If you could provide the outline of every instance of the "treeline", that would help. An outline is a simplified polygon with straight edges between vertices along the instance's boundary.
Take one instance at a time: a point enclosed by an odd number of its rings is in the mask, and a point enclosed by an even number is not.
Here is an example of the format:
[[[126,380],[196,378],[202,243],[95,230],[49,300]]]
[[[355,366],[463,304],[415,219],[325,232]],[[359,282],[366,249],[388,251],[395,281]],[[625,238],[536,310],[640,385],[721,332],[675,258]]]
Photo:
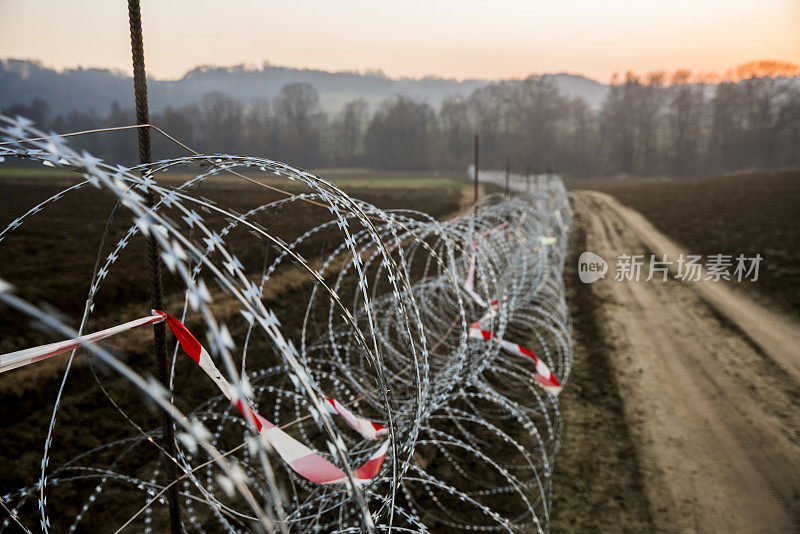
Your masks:
[[[276,98],[244,103],[214,91],[196,103],[151,116],[151,122],[199,152],[259,155],[307,168],[364,166],[389,169],[466,169],[473,159],[473,135],[480,134],[482,168],[502,168],[508,156],[517,172],[529,166],[536,172],[549,168],[570,176],[605,176],[622,174],[683,176],[734,170],[800,166],[800,90],[792,78],[778,77],[754,69],[747,78],[712,85],[688,83],[688,72],[678,71],[668,80],[664,74],[651,74],[645,80],[631,74],[612,86],[602,107],[594,109],[581,99],[563,97],[552,81],[539,77],[490,84],[476,90],[467,97],[448,97],[439,109],[403,96],[388,99],[372,111],[364,100],[353,100],[332,116],[321,111],[317,91],[307,83],[287,84]],[[2,114],[26,116],[48,131],[65,132],[129,125],[135,122],[133,111],[114,104],[106,117],[78,111],[52,116],[45,101],[37,100],[28,105],[17,104],[2,110]],[[135,135],[129,131],[77,137],[76,144],[112,162],[136,163]],[[187,155],[185,149],[154,133],[154,158]]]

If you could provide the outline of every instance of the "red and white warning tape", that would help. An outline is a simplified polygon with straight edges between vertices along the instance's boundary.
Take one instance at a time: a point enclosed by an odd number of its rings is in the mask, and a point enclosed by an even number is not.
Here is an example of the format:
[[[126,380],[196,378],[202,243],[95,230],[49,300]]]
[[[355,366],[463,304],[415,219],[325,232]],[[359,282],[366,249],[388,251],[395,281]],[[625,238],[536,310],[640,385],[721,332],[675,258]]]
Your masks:
[[[53,357],[73,350],[89,343],[95,342],[119,333],[131,330],[141,326],[162,321],[164,317],[158,313],[150,316],[142,318],[90,334],[67,340],[0,355],[0,373]]]
[[[281,458],[297,473],[308,480],[320,484],[333,484],[345,482],[347,478],[344,472],[314,451],[295,439],[251,409],[242,399],[235,398],[230,385],[217,369],[207,352],[181,322],[168,314],[164,313],[168,325],[178,340],[184,352],[197,363],[212,379],[223,393],[243,414],[270,443]],[[385,428],[353,414],[337,401],[329,399],[324,403],[332,412],[341,415],[346,422],[365,437],[372,439],[386,434]],[[387,454],[389,442],[388,438],[354,473],[354,479],[364,484],[376,476]],[[367,427],[374,429],[374,433],[368,432]]]
[[[213,362],[210,355],[180,321],[165,312],[156,310],[153,315],[80,337],[0,355],[0,373],[46,359],[123,332],[165,320],[177,339],[182,349],[214,382],[220,390],[242,413],[269,442],[281,458],[298,474],[309,481],[320,484],[331,484],[344,483],[348,478],[343,471],[311,449],[298,441],[257,413],[242,399],[237,397],[232,386],[222,375]],[[329,413],[339,415],[350,426],[365,438],[371,440],[388,435],[388,430],[384,426],[355,415],[337,400],[328,398],[323,403]],[[355,482],[368,483],[377,475],[385,459],[389,444],[388,438],[354,473]]]
[[[487,304],[485,300],[474,290],[474,282],[476,262],[476,255],[474,251],[470,259],[470,265],[465,282],[463,285],[464,290],[480,305],[485,307]]]
[[[505,222],[493,228],[477,234],[475,236],[475,240],[477,240],[477,238],[484,237],[493,233],[501,229],[510,227],[509,226],[509,222]],[[508,233],[507,236],[508,238]]]
[[[520,345],[503,340],[499,338],[490,332],[480,328],[480,322],[475,322],[471,327],[469,333],[469,337],[475,339],[491,340],[507,351],[513,354],[525,356],[532,359],[535,364],[535,368],[536,372],[534,376],[539,385],[552,395],[556,396],[561,392],[562,386],[544,362],[527,349]]]
[[[476,237],[473,243],[473,253],[470,259],[470,266],[463,286],[466,292],[481,306],[488,307],[489,311],[479,320],[473,323],[470,327],[468,338],[488,340],[496,343],[502,348],[513,354],[525,356],[532,359],[535,364],[535,380],[549,393],[556,396],[561,392],[562,386],[545,362],[536,356],[529,350],[522,346],[499,338],[491,332],[481,328],[482,323],[495,315],[499,304],[498,300],[494,300],[487,306],[486,301],[475,291],[474,283],[476,263],[477,237],[488,234],[484,232]],[[543,244],[551,244],[555,242],[554,238],[542,238]],[[501,225],[487,233],[490,233],[505,226]]]
[[[327,397],[325,405],[328,412],[334,414],[340,415],[350,426],[361,434],[365,439],[373,439],[384,436],[388,434],[388,429],[382,425],[355,415],[337,400]]]
[[[499,304],[497,300],[493,300],[490,305],[488,313],[483,316],[480,320],[473,323],[470,327],[468,337],[475,339],[492,340],[510,353],[529,357],[534,361],[536,370],[535,378],[540,385],[549,393],[556,396],[560,393],[562,387],[547,365],[530,351],[522,346],[501,339],[490,332],[481,328],[481,323],[495,315]]]

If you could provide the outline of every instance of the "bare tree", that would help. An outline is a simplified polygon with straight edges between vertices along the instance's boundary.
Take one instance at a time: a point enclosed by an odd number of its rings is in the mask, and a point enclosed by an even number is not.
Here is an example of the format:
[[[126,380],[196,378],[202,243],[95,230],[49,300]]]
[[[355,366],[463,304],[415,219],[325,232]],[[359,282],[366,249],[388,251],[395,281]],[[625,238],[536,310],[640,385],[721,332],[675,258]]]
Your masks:
[[[244,121],[245,141],[245,145],[248,150],[248,154],[268,156],[273,156],[277,147],[277,130],[276,123],[269,100],[265,99],[254,99],[248,107]]]
[[[481,160],[488,165],[500,165],[501,159],[506,156],[500,154],[502,130],[502,117],[501,102],[499,97],[500,89],[498,84],[494,84],[479,88],[472,92],[468,99],[468,103],[475,128],[481,139]]]
[[[334,162],[348,166],[354,166],[361,163],[363,147],[363,138],[367,120],[368,104],[364,99],[357,99],[347,103],[333,122],[334,144]]]
[[[596,110],[580,99],[570,99],[561,94],[552,77],[540,76],[483,85],[468,96],[447,97],[439,109],[400,95],[384,102],[370,116],[368,104],[362,99],[349,101],[329,122],[314,88],[305,82],[286,85],[274,100],[256,99],[246,105],[221,93],[208,93],[196,104],[152,114],[152,121],[199,151],[258,154],[308,167],[331,163],[342,166],[368,165],[398,169],[463,168],[471,161],[473,133],[481,134],[481,165],[500,169],[509,156],[516,171],[530,166],[539,173],[550,167],[571,175],[664,174],[679,176],[738,169],[800,166],[800,71],[795,64],[767,61],[748,63],[728,72],[726,81],[707,75],[697,77],[682,69],[673,74],[668,85],[664,73],[650,73],[643,79],[630,72],[623,78],[612,77],[606,101]],[[7,106],[2,113],[29,117],[44,129],[66,132],[132,123],[130,111],[115,104],[105,116],[75,111],[51,119],[46,101]],[[113,161],[126,162],[136,160],[124,132],[110,136],[84,136],[71,140],[81,148]],[[154,138],[155,157],[170,157],[186,153],[158,136]]]
[[[317,164],[321,159],[319,152],[321,130],[326,118],[321,111],[319,103],[319,96],[315,89],[309,83],[292,83],[283,87],[274,102],[275,114],[280,130],[280,155],[291,162],[307,166]]]
[[[742,103],[742,93],[739,85],[729,82],[725,82],[717,86],[714,97],[711,102],[711,123],[707,156],[709,168],[716,171],[722,171],[740,168],[745,162],[747,149],[744,137],[745,125],[744,107]]]
[[[702,88],[689,84],[690,72],[686,70],[679,70],[674,73],[672,80],[673,85],[672,96],[668,113],[668,125],[671,166],[673,173],[680,175],[687,175],[699,170],[702,126],[704,107]]]
[[[634,172],[635,148],[635,136],[632,106],[636,89],[640,82],[630,72],[626,77],[624,84],[618,84],[616,77],[612,79],[612,84],[601,111],[601,134],[604,141],[605,170],[609,173],[630,173]]]
[[[472,156],[472,142],[474,131],[469,119],[469,110],[466,102],[461,96],[453,96],[445,99],[440,109],[439,115],[443,140],[445,148],[446,165],[457,168],[466,168],[469,160]]]
[[[366,144],[371,164],[379,168],[398,169],[427,169],[430,165],[429,154],[434,135],[435,114],[428,104],[416,102],[406,97],[398,96],[382,105],[373,117],[368,128]]]
[[[794,66],[787,63],[772,61],[758,61],[739,66],[736,70],[736,75],[743,80],[739,84],[744,97],[746,119],[749,125],[749,133],[747,141],[754,149],[751,164],[760,167],[768,167],[776,155],[780,134],[778,120],[778,109],[791,93],[791,86],[784,74],[792,71]]]
[[[212,92],[204,95],[199,104],[200,123],[200,131],[202,136],[199,141],[200,147],[206,152],[229,153],[236,153],[237,148],[241,146],[243,122],[243,107],[238,101],[220,92]]]

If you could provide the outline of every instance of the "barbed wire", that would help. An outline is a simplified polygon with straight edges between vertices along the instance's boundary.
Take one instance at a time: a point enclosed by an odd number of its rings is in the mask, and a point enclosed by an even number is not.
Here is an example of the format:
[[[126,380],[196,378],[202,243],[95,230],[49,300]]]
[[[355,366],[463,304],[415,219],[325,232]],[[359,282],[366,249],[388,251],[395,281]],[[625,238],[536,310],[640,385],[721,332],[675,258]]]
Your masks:
[[[71,352],[56,398],[45,442],[39,480],[1,497],[9,516],[2,524],[30,530],[30,501],[36,500],[41,530],[49,531],[51,517],[58,514],[58,495],[66,488],[89,488],[79,514],[67,519],[70,531],[86,528],[123,498],[136,509],[125,516],[113,516],[114,528],[149,531],[166,513],[165,490],[178,484],[186,531],[388,531],[549,531],[553,462],[561,442],[562,422],[556,395],[571,371],[570,327],[561,276],[570,221],[565,189],[555,179],[534,194],[512,197],[488,195],[477,210],[444,222],[414,210],[384,210],[351,197],[334,184],[301,169],[268,159],[228,155],[193,155],[130,168],[109,165],[85,152],[79,154],[62,138],[45,135],[26,120],[0,117],[0,157],[25,158],[81,173],[84,179],[31,208],[0,231],[0,248],[34,217],[46,219],[49,208],[82,188],[95,187],[120,204],[115,217],[131,221],[125,233],[96,266],[79,327],[73,331],[57,313],[31,305],[8,284],[0,284],[0,302],[67,339],[85,334],[110,274],[126,268],[123,250],[141,234],[154,236],[162,251],[162,260],[182,289],[170,301],[177,323],[205,340],[203,344],[231,394],[212,396],[185,414],[175,404],[191,392],[177,387],[182,360],[177,342],[170,364],[174,394],[100,344],[84,342]],[[50,466],[59,413],[75,354],[85,350],[172,415],[178,433],[177,454],[171,457],[158,445],[158,430],[144,429],[94,374],[104,394],[131,424],[132,436],[101,445],[57,467]],[[250,209],[241,212],[198,195],[196,185],[232,173],[282,196],[262,203],[255,194]],[[310,480],[281,453],[281,444],[268,436],[272,424],[345,473],[340,482],[323,484]],[[301,324],[280,324],[283,307],[301,306]],[[356,466],[381,458],[376,475],[365,478]],[[230,409],[236,398],[260,414],[257,418]],[[179,479],[163,480],[164,462],[175,463]],[[353,432],[366,420],[386,432]],[[294,214],[291,227],[272,223],[279,214]],[[308,209],[326,214],[324,223],[308,215]],[[98,457],[115,457],[113,463],[92,464]],[[146,467],[125,470],[133,458]],[[197,163],[214,162],[197,173]]]

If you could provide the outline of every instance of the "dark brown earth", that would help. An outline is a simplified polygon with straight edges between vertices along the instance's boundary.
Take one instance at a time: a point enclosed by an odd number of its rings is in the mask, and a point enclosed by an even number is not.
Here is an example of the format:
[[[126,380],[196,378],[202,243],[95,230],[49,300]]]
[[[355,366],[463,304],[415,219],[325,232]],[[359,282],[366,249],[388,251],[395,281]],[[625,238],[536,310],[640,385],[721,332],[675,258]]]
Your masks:
[[[577,270],[578,256],[586,247],[586,224],[582,213],[576,213],[573,231],[570,237],[569,254],[565,269],[566,296],[572,319],[574,356],[572,374],[560,397],[565,430],[562,445],[557,457],[554,477],[555,495],[551,523],[552,532],[628,532],[652,530],[653,525],[644,493],[636,448],[626,422],[615,371],[610,359],[613,348],[604,338],[602,326],[605,322],[605,312],[600,300],[588,285],[580,283]]]
[[[636,470],[627,469],[629,481],[640,483],[650,522],[636,527],[626,521],[642,500],[623,500],[619,523],[607,526],[607,530],[653,530],[676,532],[795,532],[800,521],[800,330],[793,318],[765,306],[734,286],[707,281],[693,283],[675,280],[643,282],[616,282],[612,275],[589,286],[592,297],[570,302],[579,325],[581,307],[600,304],[601,320],[593,338],[576,347],[576,363],[585,348],[596,348],[606,356],[614,381],[600,374],[594,378],[617,390],[623,411],[610,418],[620,427],[620,441],[630,438],[636,452]],[[623,206],[606,194],[579,191],[571,194],[578,230],[586,233],[586,249],[612,259],[619,255],[648,253],[676,255],[685,252],[638,213]],[[601,453],[600,458],[612,462],[606,475],[617,476],[626,472],[626,463]],[[570,455],[561,455],[562,470],[574,462]],[[580,416],[566,419],[566,427],[580,425]],[[607,422],[599,431],[606,433],[613,425]],[[581,343],[580,327],[575,342]],[[606,495],[618,493],[612,488]],[[586,439],[594,439],[594,431]]]
[[[578,187],[609,192],[626,205],[636,208],[657,227],[653,229],[608,199],[580,192],[573,200],[575,222],[565,276],[574,329],[575,366],[560,399],[566,432],[556,462],[551,528],[555,532],[734,531],[794,531],[798,528],[800,392],[794,370],[791,329],[792,315],[800,309],[800,249],[797,211],[800,177],[796,172],[677,181],[581,182]],[[0,276],[15,283],[23,296],[56,304],[72,318],[80,314],[103,226],[113,205],[94,190],[65,202],[48,214],[58,225],[32,225],[12,241],[0,243],[4,255]],[[761,252],[765,256],[762,280],[735,297],[672,282],[635,288],[603,282],[588,286],[577,281],[577,255],[584,250],[653,253],[677,247],[701,254]],[[24,370],[12,377],[0,374],[0,426],[3,430],[0,451],[0,494],[36,480],[49,414],[64,362],[47,362],[37,369]],[[77,366],[68,383],[52,464],[56,466],[93,446],[130,435],[130,426],[104,398],[86,364]],[[462,192],[449,187],[354,190],[355,195],[383,207],[411,207],[443,218],[463,205]],[[147,309],[144,251],[140,244],[128,247],[129,263],[142,269],[117,270],[103,291],[98,323],[115,321],[120,303],[139,302]],[[0,226],[57,189],[53,182],[0,182]],[[143,428],[158,426],[158,413],[140,408],[142,398],[118,378],[107,376],[102,380]],[[21,323],[0,314],[0,353],[42,342],[40,335],[12,336]],[[150,360],[148,334],[133,334],[123,348],[132,362],[147,370]],[[204,194],[234,207],[253,205],[252,192],[210,187]],[[288,279],[281,294],[269,297],[297,304],[307,288]],[[194,407],[213,391],[195,387],[191,398],[180,399],[181,407]],[[284,325],[301,318],[305,307],[288,305],[281,313]],[[271,224],[289,237],[296,231],[291,220],[277,215]],[[78,513],[68,492],[59,496],[64,518]],[[325,217],[310,210],[302,213],[304,230]],[[762,319],[743,324],[741,311],[757,315],[763,309]],[[188,381],[197,379],[189,365],[178,375]],[[128,227],[121,221],[111,231],[113,237]],[[660,230],[678,243],[668,243],[654,231]],[[134,513],[122,506],[117,518]],[[24,512],[35,518],[35,505]],[[73,491],[85,495],[85,487]]]
[[[641,213],[660,231],[679,243],[691,253],[706,255],[713,254],[752,255],[759,252],[763,257],[759,281],[739,286],[759,298],[763,296],[770,305],[779,307],[784,311],[800,316],[800,201],[800,170],[745,173],[689,179],[600,179],[567,181],[568,188],[578,190],[593,190],[608,193],[625,205]]]
[[[75,325],[82,311],[102,233],[114,203],[104,193],[89,187],[63,199],[22,226],[12,237],[0,243],[5,258],[0,264],[0,278],[15,284],[15,293],[35,303],[46,302],[56,306]],[[94,375],[99,371],[102,383],[121,408],[144,429],[159,427],[160,415],[122,378],[87,365],[84,356],[79,356],[67,382],[58,417],[58,425],[50,462],[54,467],[99,445],[131,436],[132,428],[101,390]],[[67,362],[59,358],[0,376],[0,474],[0,495],[38,481],[42,452],[55,397]],[[96,330],[150,309],[144,244],[141,237],[124,250],[120,263],[127,268],[115,268],[98,294],[96,316],[90,328]],[[442,218],[463,208],[465,197],[460,187],[423,186],[398,188],[347,189],[354,196],[383,208],[420,210]],[[288,335],[296,335],[305,313],[308,293],[313,285],[309,277],[295,276],[289,270],[277,273],[280,289],[265,296],[266,304],[274,308]],[[0,181],[0,227],[5,225],[38,202],[63,189],[63,182],[28,179]],[[269,214],[262,221],[286,242],[331,217],[327,209],[301,204]],[[241,212],[280,197],[249,186],[204,185],[202,195]],[[59,513],[51,518],[55,531],[64,531],[97,482],[91,481],[56,486],[47,499],[59,502]],[[29,327],[27,321],[6,310],[0,310],[0,353],[46,342],[50,339]],[[217,393],[196,366],[180,361],[176,389],[188,392],[175,400],[180,409],[188,411]],[[149,333],[144,330],[128,334],[114,346],[126,355],[127,363],[142,374],[154,373]],[[116,504],[113,510],[105,510],[82,528],[120,525],[121,519],[131,516],[141,504],[113,498],[113,486],[105,496]],[[253,251],[254,238],[248,234],[231,234],[225,241],[247,267],[263,265],[263,246]],[[176,307],[183,303],[181,284],[167,274],[165,278],[166,305]],[[114,244],[130,225],[130,218],[120,212],[111,224],[106,242]],[[324,236],[307,240],[300,252],[310,259],[327,250]],[[117,466],[121,472],[147,473],[154,455],[146,450],[140,465],[126,464]],[[93,465],[112,465],[119,448],[91,456]],[[21,511],[27,525],[38,524],[35,498]],[[207,224],[220,226],[226,222],[204,214]],[[109,250],[107,245],[100,257],[104,260]],[[129,455],[126,461],[133,462],[137,455]]]

